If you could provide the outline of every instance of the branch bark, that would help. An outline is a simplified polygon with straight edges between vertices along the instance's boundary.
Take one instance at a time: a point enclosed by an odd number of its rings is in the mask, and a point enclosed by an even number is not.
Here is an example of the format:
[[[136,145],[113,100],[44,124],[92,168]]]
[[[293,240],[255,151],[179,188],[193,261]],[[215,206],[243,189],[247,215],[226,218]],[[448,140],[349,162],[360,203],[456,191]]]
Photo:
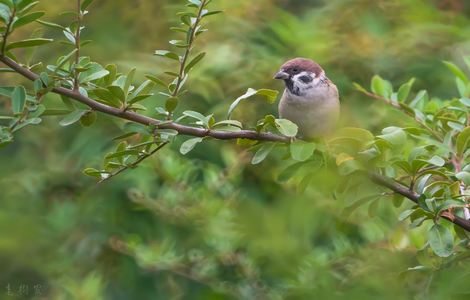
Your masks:
[[[369,173],[369,178],[375,183],[379,185],[387,188],[393,191],[398,194],[399,194],[416,203],[418,203],[418,199],[420,198],[420,195],[413,191],[411,191],[406,187],[396,182],[391,179],[376,173]],[[456,215],[448,211],[447,211],[440,216],[449,221],[470,232],[470,221]]]
[[[109,115],[144,125],[154,125],[160,129],[172,129],[178,131],[179,134],[200,137],[211,137],[216,139],[225,140],[242,138],[246,139],[277,142],[289,142],[291,138],[270,133],[259,133],[255,131],[247,130],[243,130],[236,132],[220,131],[188,126],[172,122],[165,122],[143,115],[133,112],[124,110],[106,105],[83,95],[78,92],[62,87],[55,87],[52,92],[72,99],[86,105],[92,109]],[[27,79],[33,81],[39,78],[37,74],[22,66],[6,56],[0,56],[0,61]]]
[[[211,137],[216,139],[225,140],[236,139],[240,138],[263,141],[281,142],[290,143],[290,138],[270,133],[259,133],[255,131],[246,130],[242,130],[238,132],[230,132],[206,129],[188,126],[172,122],[163,122],[159,120],[133,112],[123,110],[100,103],[77,92],[63,87],[56,87],[51,91],[57,94],[65,96],[84,104],[97,111],[126,120],[145,125],[154,125],[158,128],[163,129],[172,129],[183,135],[202,137]],[[417,203],[420,195],[410,190],[406,187],[396,182],[391,179],[376,173],[370,173],[369,177],[373,182],[405,197],[413,202]],[[2,62],[21,75],[26,78],[33,81],[39,78],[37,74],[22,66],[6,56],[0,56],[0,61]],[[470,221],[455,215],[447,211],[442,217],[470,232]]]

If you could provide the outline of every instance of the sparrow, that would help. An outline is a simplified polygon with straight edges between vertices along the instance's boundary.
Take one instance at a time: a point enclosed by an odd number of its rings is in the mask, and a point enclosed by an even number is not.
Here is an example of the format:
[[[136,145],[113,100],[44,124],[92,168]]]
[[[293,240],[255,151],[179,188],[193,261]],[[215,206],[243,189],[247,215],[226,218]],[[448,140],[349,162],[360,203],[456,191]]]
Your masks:
[[[339,118],[340,108],[339,94],[336,86],[326,75],[324,71],[319,64],[309,59],[303,58],[295,58],[284,63],[274,78],[285,82],[285,89],[278,106],[280,118],[287,119],[298,125],[298,138],[308,140],[324,137],[333,131]]]

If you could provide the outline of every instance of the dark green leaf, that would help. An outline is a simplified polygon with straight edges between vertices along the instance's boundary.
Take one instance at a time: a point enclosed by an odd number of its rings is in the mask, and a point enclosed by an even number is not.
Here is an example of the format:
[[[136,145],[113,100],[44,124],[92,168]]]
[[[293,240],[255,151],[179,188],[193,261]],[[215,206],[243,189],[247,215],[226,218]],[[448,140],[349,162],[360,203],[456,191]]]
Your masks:
[[[87,7],[95,0],[84,0],[81,5],[81,8],[80,8],[82,11],[87,9]]]
[[[463,154],[467,149],[469,144],[470,138],[470,127],[466,127],[462,132],[461,131],[457,137],[456,144],[457,155],[458,154],[460,156],[464,155]]]
[[[33,39],[28,39],[17,42],[10,43],[6,48],[6,50],[11,50],[17,48],[23,48],[39,46],[46,44],[47,44],[53,41],[52,39],[39,38],[35,38]]]
[[[274,148],[276,144],[274,143],[264,143],[258,150],[255,154],[251,162],[254,165],[258,164],[265,160],[269,154]]]
[[[184,70],[185,73],[187,73],[199,62],[203,59],[206,54],[204,51],[203,53],[201,53],[192,59],[187,65]]]
[[[77,122],[87,113],[90,112],[87,110],[75,110],[64,117],[59,123],[62,126],[68,126]]]
[[[165,107],[168,112],[173,112],[176,108],[179,102],[177,97],[170,97],[166,100]]]
[[[24,109],[26,101],[26,91],[24,87],[22,86],[17,86],[19,87],[15,87],[11,96],[12,100],[12,108],[14,115],[18,115],[22,113]]]
[[[203,138],[193,138],[186,141],[181,145],[180,149],[180,153],[184,155],[185,155],[194,149],[197,144],[203,141]]]
[[[431,247],[435,254],[441,257],[446,257],[450,256],[453,252],[453,235],[451,231],[446,227],[442,225],[438,224],[434,224],[429,230],[428,235],[429,243]]]

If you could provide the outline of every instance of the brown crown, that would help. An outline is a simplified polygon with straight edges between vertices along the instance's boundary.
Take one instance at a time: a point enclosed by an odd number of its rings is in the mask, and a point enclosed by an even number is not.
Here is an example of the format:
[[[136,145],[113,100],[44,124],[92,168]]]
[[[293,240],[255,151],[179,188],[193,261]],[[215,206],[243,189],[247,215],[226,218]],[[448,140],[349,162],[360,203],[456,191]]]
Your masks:
[[[281,68],[281,69],[286,71],[287,72],[292,70],[296,68],[297,69],[301,71],[306,71],[315,73],[317,77],[322,71],[323,71],[319,64],[309,59],[303,58],[295,58],[284,63],[284,64]]]

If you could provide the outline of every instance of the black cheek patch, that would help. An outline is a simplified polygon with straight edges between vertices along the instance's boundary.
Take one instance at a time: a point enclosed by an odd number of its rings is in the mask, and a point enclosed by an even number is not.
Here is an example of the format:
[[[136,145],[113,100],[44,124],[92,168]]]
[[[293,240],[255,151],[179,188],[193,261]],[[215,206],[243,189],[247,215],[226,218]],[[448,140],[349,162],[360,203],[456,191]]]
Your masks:
[[[313,78],[307,75],[303,75],[305,76],[302,76],[299,78],[302,82],[307,84],[312,82],[313,80]]]

